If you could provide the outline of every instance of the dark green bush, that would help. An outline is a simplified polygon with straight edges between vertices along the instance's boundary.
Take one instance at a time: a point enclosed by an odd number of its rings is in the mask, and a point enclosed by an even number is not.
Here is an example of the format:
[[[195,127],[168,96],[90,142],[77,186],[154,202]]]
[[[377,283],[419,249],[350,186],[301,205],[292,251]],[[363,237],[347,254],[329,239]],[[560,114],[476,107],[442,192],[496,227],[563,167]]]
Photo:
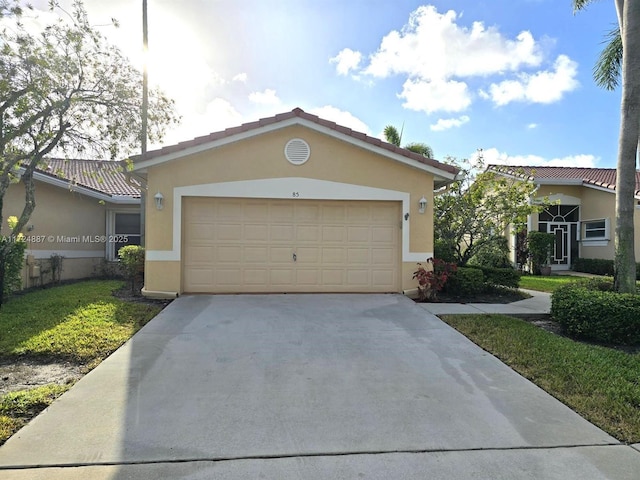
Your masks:
[[[605,343],[631,345],[640,344],[640,294],[622,294],[612,291],[612,282],[600,279],[589,280],[566,284],[556,289],[552,296],[551,315],[557,320],[568,335]]]
[[[119,249],[118,256],[122,265],[125,276],[131,283],[132,292],[136,291],[136,284],[143,281],[144,272],[145,252],[143,247],[135,245],[128,245]]]
[[[614,264],[613,260],[579,258],[574,261],[572,268],[576,271],[598,275],[606,275],[613,276],[614,272]]]
[[[507,238],[503,236],[493,237],[493,240],[481,246],[473,257],[469,260],[468,265],[471,266],[499,268],[504,268],[511,267],[512,264],[509,258],[510,252]]]
[[[574,262],[572,267],[575,271],[599,275],[614,276],[614,260],[597,259],[577,258]],[[637,280],[640,280],[640,263],[636,263],[636,276]]]
[[[453,295],[471,295],[481,293],[484,289],[484,275],[481,269],[466,267],[459,267],[456,272],[449,276],[445,287],[447,292]]]
[[[509,288],[517,288],[520,280],[520,272],[519,272],[513,268],[501,268],[479,267],[482,271],[484,276],[484,282],[489,285],[496,286],[501,286]]]
[[[455,249],[453,245],[441,239],[436,239],[434,243],[434,257],[438,259],[442,260],[448,263],[455,263],[457,260]]]
[[[27,246],[26,242],[20,239],[14,240],[9,237],[0,237],[0,242],[5,250],[5,257],[0,259],[0,264],[3,265],[4,271],[3,279],[4,279],[3,289],[0,293],[4,299],[13,292],[22,288],[22,277],[21,273],[24,265],[24,254]]]

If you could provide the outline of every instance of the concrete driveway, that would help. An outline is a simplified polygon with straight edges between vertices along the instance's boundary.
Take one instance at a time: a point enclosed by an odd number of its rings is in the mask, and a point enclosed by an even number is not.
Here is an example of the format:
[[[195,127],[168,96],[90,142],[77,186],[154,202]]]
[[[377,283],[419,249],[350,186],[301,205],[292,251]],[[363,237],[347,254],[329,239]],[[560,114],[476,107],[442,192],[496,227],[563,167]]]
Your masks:
[[[0,448],[0,476],[4,479],[144,479],[148,478],[231,479],[262,478],[285,479],[356,478],[379,479],[525,478],[536,479],[638,479],[640,453],[608,436],[405,297],[397,295],[236,295],[232,296],[186,296],[175,301],[125,345]]]

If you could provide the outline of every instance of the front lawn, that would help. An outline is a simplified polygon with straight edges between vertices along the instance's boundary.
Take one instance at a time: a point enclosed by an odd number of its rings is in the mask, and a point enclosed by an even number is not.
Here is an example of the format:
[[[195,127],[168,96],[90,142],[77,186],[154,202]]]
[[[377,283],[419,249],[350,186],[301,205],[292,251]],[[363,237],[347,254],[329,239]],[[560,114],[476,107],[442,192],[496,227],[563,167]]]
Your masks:
[[[442,317],[444,321],[458,330],[479,346],[501,359],[505,363],[561,401],[590,421],[621,441],[632,443],[640,442],[640,353],[632,354],[608,348],[581,343],[550,333],[522,320],[499,315],[454,315]]]
[[[565,275],[551,276],[540,276],[524,275],[520,277],[519,288],[547,292],[552,292],[557,288],[562,285],[582,279],[582,277]]]
[[[14,297],[4,304],[0,312],[0,360],[8,362],[29,360],[41,364],[66,362],[76,366],[81,365],[87,371],[94,367],[126,341],[162,309],[159,305],[125,301],[111,295],[125,284],[120,281],[102,281],[94,280],[35,291]],[[45,408],[72,385],[66,384],[49,383],[35,388],[10,392],[0,397],[0,445],[34,416]]]

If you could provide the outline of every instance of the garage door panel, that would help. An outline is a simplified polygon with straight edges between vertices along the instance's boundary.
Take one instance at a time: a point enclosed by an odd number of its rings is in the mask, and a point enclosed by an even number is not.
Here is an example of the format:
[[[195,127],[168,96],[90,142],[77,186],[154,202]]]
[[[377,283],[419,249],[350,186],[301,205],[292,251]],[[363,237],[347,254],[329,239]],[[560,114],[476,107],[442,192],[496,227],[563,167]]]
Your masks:
[[[294,284],[295,273],[293,268],[284,269],[276,268],[271,268],[269,274],[270,272],[270,281],[273,286],[288,286]]]
[[[227,199],[195,197],[184,200],[183,249],[183,291],[188,292],[234,293],[239,292],[382,292],[398,291],[400,278],[400,240],[401,210],[399,202],[298,200]]]
[[[322,227],[322,242],[338,242],[343,243],[346,239],[345,226],[338,226],[328,225]]]
[[[265,242],[269,241],[269,226],[266,224],[244,224],[244,236],[242,237],[244,241],[255,242]]]
[[[313,264],[318,264],[321,260],[321,247],[298,247],[295,252],[297,257],[296,262],[298,265]]]
[[[314,242],[318,243],[320,240],[320,227],[317,225],[301,225],[296,227],[296,231],[295,240],[298,242]]]
[[[246,246],[242,248],[242,259],[238,262],[238,266],[244,263],[254,264],[259,263],[263,263],[268,256],[269,248],[265,245],[263,246]]]
[[[348,242],[355,242],[368,243],[370,238],[370,227],[366,226],[349,226],[348,229]]]
[[[283,247],[277,247],[273,246],[269,248],[269,259],[270,263],[275,264],[288,264],[293,262],[293,253],[292,247],[287,246]]]
[[[235,245],[232,246],[228,245],[221,245],[217,247],[216,252],[215,261],[225,263],[236,263],[242,262],[243,258],[243,250],[241,246]],[[205,258],[202,258],[197,261],[202,262],[212,261]]]
[[[214,230],[215,236],[214,238],[218,241],[228,241],[230,240],[239,241],[242,239],[243,227],[240,223],[231,224],[225,223],[220,223],[215,226]]]
[[[242,277],[244,285],[249,286],[259,286],[267,284],[269,279],[269,270],[265,268],[244,268],[242,271]]]
[[[388,244],[392,242],[394,237],[395,231],[394,227],[386,226],[376,226],[371,228],[372,238],[373,243],[383,243]]]

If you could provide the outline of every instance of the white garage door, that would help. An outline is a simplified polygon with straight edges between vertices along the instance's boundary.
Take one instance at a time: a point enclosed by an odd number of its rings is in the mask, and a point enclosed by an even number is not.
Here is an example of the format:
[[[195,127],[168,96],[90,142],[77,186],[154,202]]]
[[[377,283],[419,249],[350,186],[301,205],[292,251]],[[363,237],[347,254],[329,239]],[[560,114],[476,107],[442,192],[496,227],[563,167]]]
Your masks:
[[[400,245],[401,211],[399,202],[282,200],[190,197],[185,199],[183,215],[183,281],[185,292],[229,293],[284,292],[395,292],[399,290],[400,274]]]

